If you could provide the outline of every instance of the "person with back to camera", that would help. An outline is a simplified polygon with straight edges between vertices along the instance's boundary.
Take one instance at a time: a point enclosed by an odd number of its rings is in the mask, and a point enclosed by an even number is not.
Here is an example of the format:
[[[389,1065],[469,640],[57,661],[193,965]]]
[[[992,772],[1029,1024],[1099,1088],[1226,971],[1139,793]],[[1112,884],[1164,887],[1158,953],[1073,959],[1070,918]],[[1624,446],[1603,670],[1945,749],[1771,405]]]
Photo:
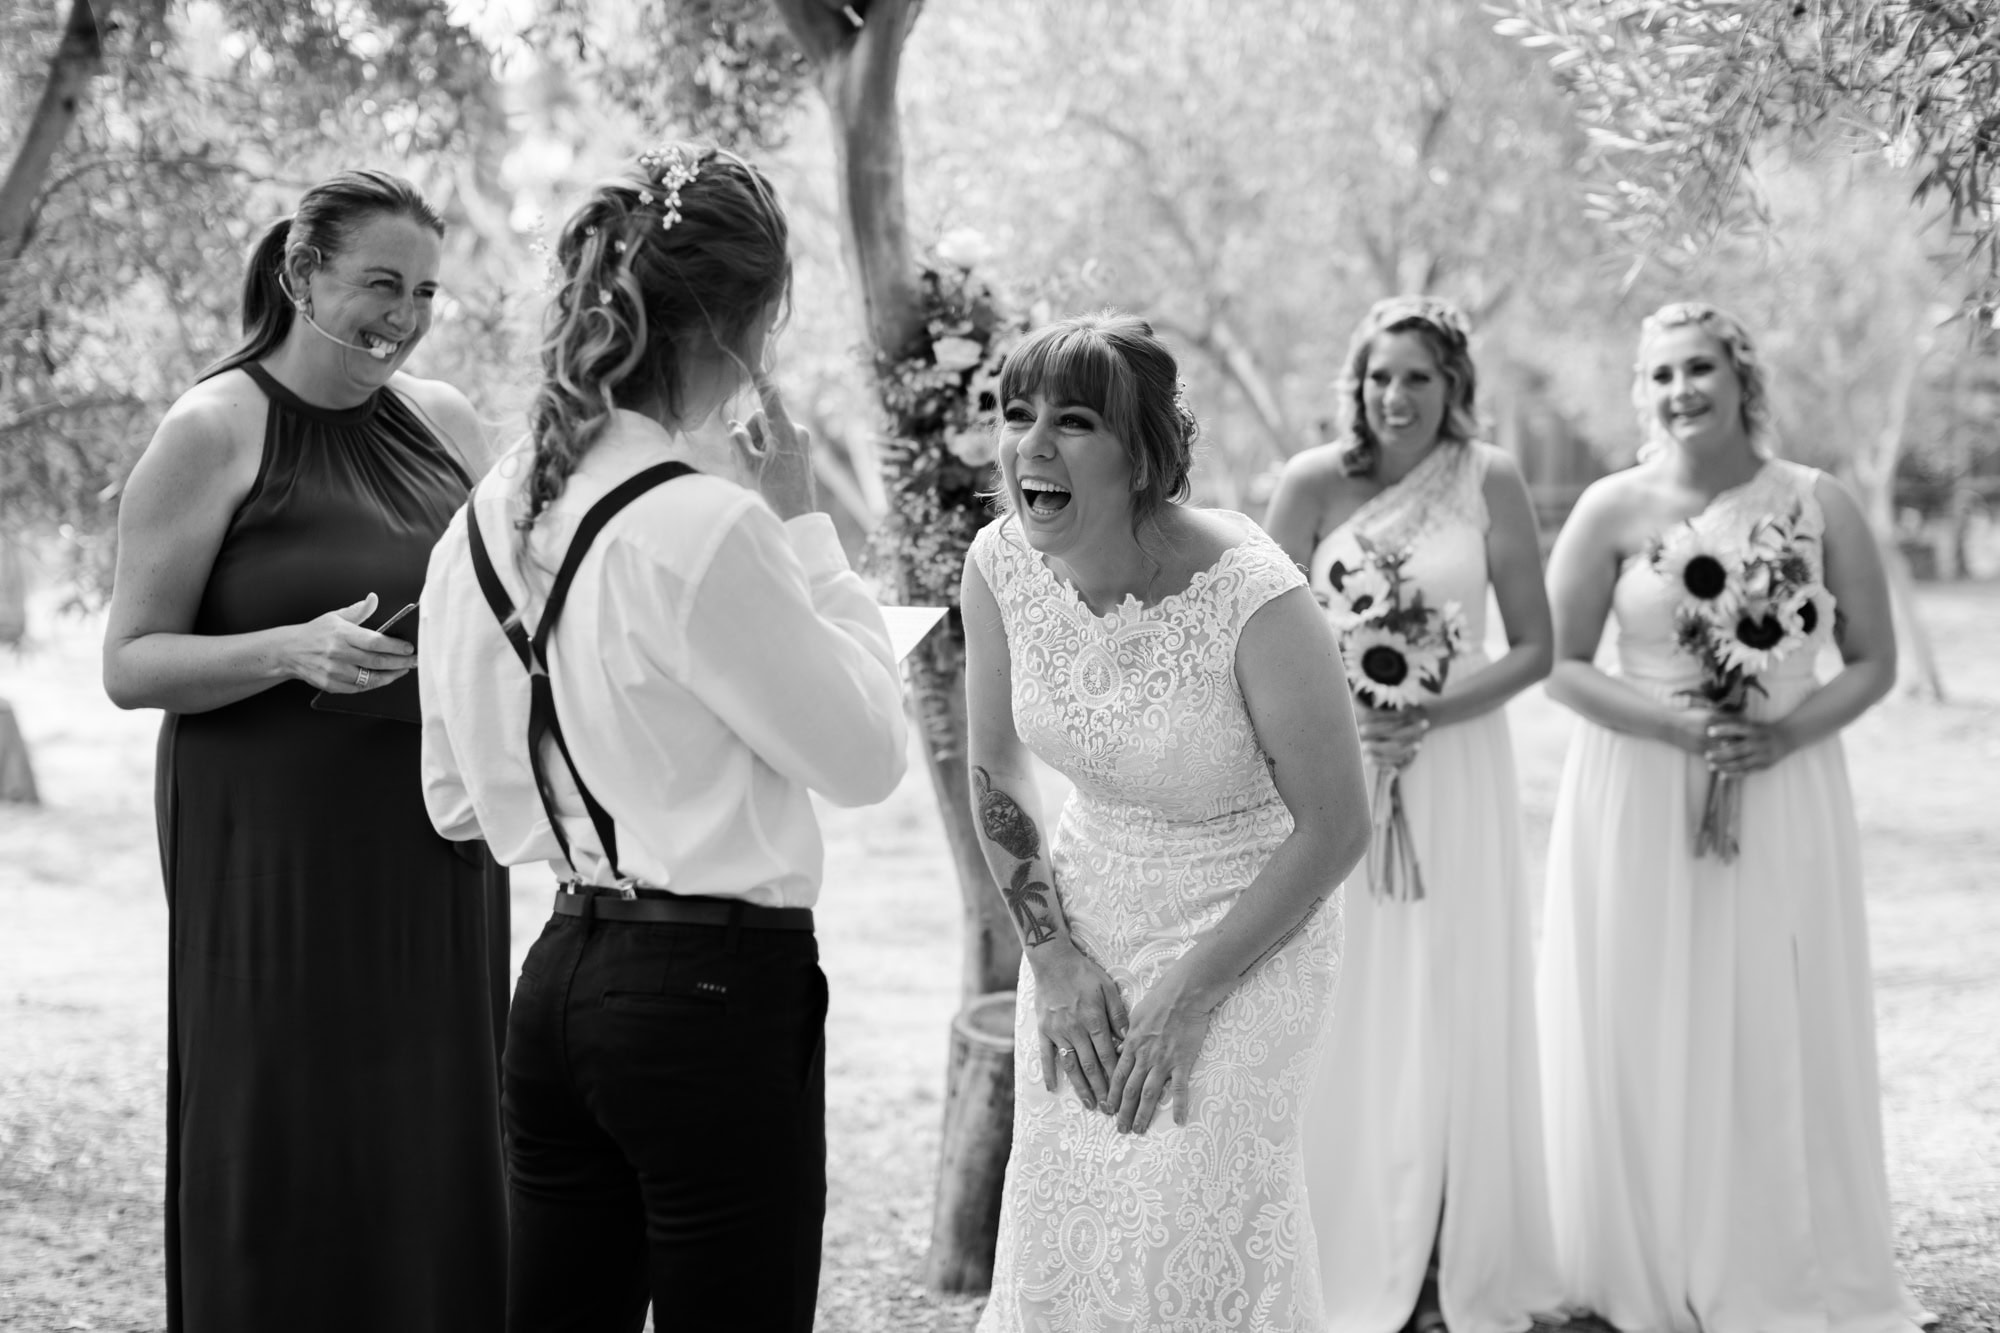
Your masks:
[[[1195,428],[1169,351],[1143,320],[1109,314],[1048,325],[1011,351],[1002,369],[998,460],[1004,517],[975,538],[963,576],[970,752],[983,848],[1025,945],[1016,1018],[1016,1108],[991,1295],[981,1333],[1080,1328],[1238,1328],[1250,1333],[1318,1333],[1320,1289],[1299,1153],[1299,1116],[1337,967],[1341,912],[1330,896],[1366,847],[1368,801],[1337,645],[1292,562],[1247,517],[1185,505]],[[1061,771],[1075,786],[1047,840],[1031,755]]]
[[[507,876],[480,847],[441,839],[424,816],[411,644],[363,626],[417,599],[429,550],[487,461],[480,424],[459,392],[400,369],[430,326],[441,254],[442,220],[405,180],[358,170],[316,184],[254,247],[243,289],[244,340],[172,406],[132,473],[120,502],[118,563],[103,652],[105,689],[118,706],[165,709],[158,755],[158,815],[170,932],[166,1244],[167,1326],[178,1333],[283,1329],[431,1333],[495,1326],[502,1312],[505,1233],[498,1099],[508,943]],[[313,706],[330,702],[378,710],[372,717]],[[383,702],[408,690],[402,717]]]
[[[1547,1205],[1534,1008],[1529,894],[1514,759],[1504,704],[1547,673],[1553,639],[1528,488],[1510,454],[1477,439],[1476,374],[1464,315],[1440,298],[1402,295],[1375,303],[1352,338],[1344,382],[1350,438],[1299,454],[1284,469],[1267,525],[1339,616],[1347,604],[1333,580],[1367,579],[1365,542],[1404,558],[1405,601],[1458,607],[1468,628],[1439,690],[1417,689],[1404,709],[1360,707],[1363,743],[1374,765],[1399,769],[1416,871],[1399,883],[1367,875],[1347,901],[1347,955],[1316,1087],[1308,1103],[1305,1156],[1332,1333],[1428,1333],[1443,1324],[1458,1333],[1516,1333],[1559,1302]],[[1484,645],[1489,587],[1506,624],[1508,651],[1489,660]]]
[[[809,790],[843,806],[884,800],[905,773],[907,734],[898,674],[882,616],[814,502],[809,442],[758,371],[790,290],[787,219],[762,173],[728,152],[674,144],[594,190],[564,225],[528,441],[494,468],[434,550],[425,600],[425,793],[435,825],[450,838],[486,837],[504,863],[550,860],[565,884],[521,971],[507,1033],[504,1098],[510,1189],[509,1330],[639,1330],[650,1302],[659,1329],[808,1330],[813,1320],[825,1199],[824,1024],[827,996],[811,925],[823,853]],[[716,449],[701,427],[753,380],[765,406]]]
[[[1592,484],[1563,526],[1549,566],[1557,655],[1548,693],[1579,715],[1556,799],[1538,985],[1555,1234],[1568,1301],[1632,1333],[1911,1333],[1926,1319],[1897,1276],[1879,1105],[1869,958],[1856,824],[1839,733],[1893,687],[1897,658],[1889,594],[1872,532],[1850,491],[1827,475],[1769,453],[1766,374],[1741,323],[1716,307],[1689,301],[1665,306],[1643,321],[1632,392],[1646,438],[1637,465]],[[1725,627],[1727,653],[1758,681],[1739,710],[1712,705],[1688,635],[1711,617]],[[1736,783],[1740,819],[1708,822],[1705,794]],[[1607,617],[1616,624],[1616,673],[1595,665]],[[1816,665],[1830,643],[1843,665],[1822,682]],[[1766,557],[1779,557],[1779,577],[1749,572]]]

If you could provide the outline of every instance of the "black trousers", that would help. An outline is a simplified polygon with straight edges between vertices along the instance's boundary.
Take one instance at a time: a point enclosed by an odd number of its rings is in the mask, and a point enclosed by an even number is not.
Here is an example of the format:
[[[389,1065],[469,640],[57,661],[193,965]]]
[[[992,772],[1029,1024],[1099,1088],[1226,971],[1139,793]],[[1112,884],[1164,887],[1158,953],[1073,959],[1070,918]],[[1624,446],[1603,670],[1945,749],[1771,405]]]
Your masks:
[[[825,1203],[824,1037],[827,991],[811,932],[616,921],[556,914],[528,953],[511,1007],[505,1052],[503,1102],[510,1194],[508,1333],[639,1333],[650,1300],[657,1332],[729,1330],[733,1333],[807,1333],[813,1324]]]

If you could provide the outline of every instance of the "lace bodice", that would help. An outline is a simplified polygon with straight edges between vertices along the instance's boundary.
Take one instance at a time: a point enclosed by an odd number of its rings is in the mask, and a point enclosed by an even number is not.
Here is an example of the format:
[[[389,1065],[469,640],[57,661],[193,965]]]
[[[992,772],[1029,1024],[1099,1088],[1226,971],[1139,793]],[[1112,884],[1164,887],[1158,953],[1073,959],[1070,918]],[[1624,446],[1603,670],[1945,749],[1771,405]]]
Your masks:
[[[1234,675],[1237,641],[1250,616],[1272,598],[1304,581],[1273,541],[1256,530],[1191,581],[1187,588],[1148,608],[1132,599],[1099,617],[1048,567],[1011,518],[981,530],[971,553],[1001,607],[1012,658],[1012,709],[1019,736],[1031,750],[1070,780],[1081,795],[1103,802],[1133,806],[1168,821],[1198,823],[1265,805],[1278,799]]]
[[[1422,591],[1427,605],[1459,604],[1467,632],[1456,670],[1469,670],[1485,663],[1488,570],[1485,550],[1489,519],[1484,497],[1485,458],[1476,444],[1440,443],[1402,479],[1365,501],[1350,517],[1318,542],[1307,565],[1310,584],[1320,594],[1328,591],[1328,566],[1357,532],[1380,545],[1411,550],[1404,572]]]
[[[1189,1080],[1187,1125],[1159,1117],[1146,1135],[1117,1135],[1115,1122],[1041,1086],[1036,975],[1024,960],[1018,985],[1015,1126],[991,1294],[980,1331],[1236,1328],[1244,1333],[1303,1333],[1321,1328],[1317,1259],[1298,1154],[1298,1120],[1334,979],[1340,922],[1338,896],[1318,909],[1290,942],[1249,972],[1215,1009]],[[1012,714],[1022,742],[1074,783],[1051,837],[1050,870],[1073,939],[1134,1004],[1231,909],[1294,829],[1290,813],[1274,787],[1235,676],[1237,643],[1256,610],[1304,580],[1279,547],[1255,529],[1179,592],[1148,608],[1132,600],[1099,617],[1047,565],[1010,518],[981,531],[971,551],[1002,612],[1012,667]]]
[[[1617,629],[1616,648],[1620,674],[1632,680],[1685,689],[1699,682],[1700,670],[1694,659],[1675,645],[1675,617],[1680,593],[1652,567],[1647,549],[1626,557],[1614,589],[1613,614]],[[1716,496],[1691,522],[1701,532],[1745,533],[1759,517],[1800,510],[1799,534],[1807,539],[1805,554],[1815,582],[1823,582],[1823,516],[1815,492],[1817,470],[1785,460],[1772,459],[1747,481]],[[1816,653],[1802,650],[1780,659],[1764,683],[1768,687],[1812,681]]]

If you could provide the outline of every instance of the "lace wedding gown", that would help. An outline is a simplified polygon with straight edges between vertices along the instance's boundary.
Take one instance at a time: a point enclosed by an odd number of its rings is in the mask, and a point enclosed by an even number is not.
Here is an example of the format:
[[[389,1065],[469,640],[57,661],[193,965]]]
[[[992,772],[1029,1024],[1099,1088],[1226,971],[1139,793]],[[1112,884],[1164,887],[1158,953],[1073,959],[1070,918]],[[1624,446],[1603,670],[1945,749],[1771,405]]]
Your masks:
[[[1740,853],[1732,865],[1692,855],[1708,775],[1697,759],[1671,746],[1578,721],[1560,788],[1550,848],[1547,912],[1538,982],[1556,1236],[1569,1299],[1631,1333],[1906,1333],[1922,1315],[1895,1273],[1879,1110],[1871,984],[1856,827],[1842,749],[1836,737],[1805,748],[1743,781]],[[1700,680],[1694,660],[1675,648],[1676,590],[1639,554],[1624,565],[1613,594],[1619,677],[1659,701],[1674,700]],[[1698,528],[1743,531],[1756,516],[1801,509],[1817,581],[1822,522],[1812,469],[1773,459],[1745,484],[1719,495],[1694,522]],[[1818,689],[1812,649],[1782,658],[1748,706],[1751,717],[1783,717]]]
[[[1330,1034],[1306,1111],[1305,1162],[1326,1294],[1328,1328],[1343,1333],[1397,1333],[1412,1313],[1435,1242],[1440,1253],[1440,1308],[1452,1333],[1514,1333],[1560,1302],[1547,1206],[1532,980],[1529,902],[1511,737],[1503,710],[1430,731],[1399,781],[1426,892],[1419,901],[1378,901],[1369,893],[1365,868],[1356,871],[1345,898],[1347,945]],[[1329,563],[1356,535],[1412,553],[1404,571],[1432,606],[1457,601],[1468,631],[1453,675],[1484,668],[1488,585],[1484,458],[1476,445],[1440,444],[1399,482],[1373,497],[1316,548],[1308,566],[1314,588],[1326,587]]]
[[[1338,897],[1324,904],[1290,943],[1249,975],[1215,1011],[1192,1075],[1187,1124],[1177,1127],[1164,1107],[1145,1135],[1118,1135],[1113,1117],[1085,1110],[1067,1083],[1054,1095],[1042,1086],[1032,970],[1020,969],[1016,1032],[1016,1114],[991,1299],[979,1325],[980,1333],[1199,1330],[1305,1333],[1321,1329],[1317,1260],[1298,1153],[1298,1117],[1325,1020],[1340,945]],[[1251,727],[1233,670],[1241,628],[1265,602],[1304,581],[1279,547],[1254,531],[1180,592],[1147,609],[1132,599],[1100,618],[1029,548],[1012,518],[982,530],[971,552],[1001,607],[1012,662],[1013,716],[1023,742],[1076,785],[1053,834],[1052,859],[1061,901],[1077,945],[1115,978],[1131,1004],[1223,916],[1293,827]]]

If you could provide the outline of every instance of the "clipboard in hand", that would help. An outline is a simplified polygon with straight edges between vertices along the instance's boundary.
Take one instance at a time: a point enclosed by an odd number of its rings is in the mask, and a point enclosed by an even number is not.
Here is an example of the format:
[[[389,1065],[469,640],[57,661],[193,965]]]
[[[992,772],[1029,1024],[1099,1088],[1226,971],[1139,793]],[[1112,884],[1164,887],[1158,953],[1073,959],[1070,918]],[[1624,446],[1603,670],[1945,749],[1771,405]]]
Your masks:
[[[417,680],[413,668],[391,684],[353,693],[316,692],[309,705],[316,710],[387,719],[418,725],[421,721]],[[379,626],[363,626],[416,645],[418,632],[417,604],[408,604]]]

